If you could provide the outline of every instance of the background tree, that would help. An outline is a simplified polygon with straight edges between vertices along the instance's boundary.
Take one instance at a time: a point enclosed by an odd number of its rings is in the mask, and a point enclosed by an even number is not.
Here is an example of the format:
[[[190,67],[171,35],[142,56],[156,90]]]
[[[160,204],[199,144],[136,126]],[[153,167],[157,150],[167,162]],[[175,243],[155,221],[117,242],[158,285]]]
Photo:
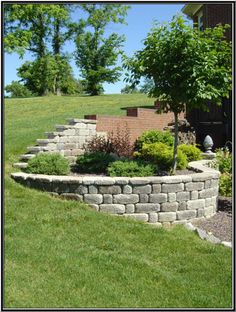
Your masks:
[[[131,76],[127,80],[137,84],[142,76],[154,80],[154,84],[149,93],[150,96],[158,98],[160,102],[159,112],[173,112],[175,123],[175,134],[173,172],[176,170],[177,158],[178,134],[178,114],[186,108],[190,109],[196,107],[205,111],[209,110],[208,105],[210,101],[217,105],[221,105],[222,97],[229,97],[229,92],[231,89],[231,43],[227,42],[224,37],[224,32],[227,27],[220,26],[202,31],[185,24],[185,22],[181,16],[175,16],[169,24],[161,25],[155,25],[145,40],[143,50],[136,52],[133,58],[125,59],[125,67],[131,71]]]
[[[140,87],[140,92],[142,93],[149,94],[150,90],[152,90],[154,86],[154,82],[153,79],[149,78],[146,78],[144,82]]]
[[[102,83],[106,82],[113,83],[117,81],[120,75],[121,68],[117,66],[114,67],[117,61],[117,57],[121,54],[121,46],[124,41],[124,37],[113,33],[107,38],[104,37],[106,27],[110,22],[117,23],[124,23],[124,18],[127,12],[128,6],[113,4],[99,5],[101,4],[84,4],[80,6],[88,15],[85,25],[87,26],[86,31],[76,37],[76,44],[77,48],[75,53],[76,63],[81,70],[81,74],[83,78],[86,92],[91,95],[100,95],[103,91]]]
[[[132,85],[126,85],[125,87],[121,89],[121,94],[132,94],[139,93],[139,92],[138,88]]]
[[[72,72],[68,59],[62,52],[62,47],[66,41],[71,37],[73,32],[70,21],[70,12],[71,6],[63,4],[58,4],[54,5],[48,4],[8,4],[4,7],[5,35],[4,42],[5,52],[16,52],[22,57],[27,50],[35,57],[35,61],[25,63],[20,70],[23,76],[27,76],[28,82],[31,77],[31,87],[36,79],[41,86],[35,86],[40,96],[51,91],[59,95],[64,73],[65,65],[69,71]],[[54,86],[50,88],[48,83],[52,79],[46,75],[51,72],[52,66],[54,75]],[[40,63],[40,70],[32,71],[32,67],[39,67]],[[30,77],[26,73],[31,72]],[[73,78],[70,75],[69,80]]]
[[[15,98],[24,98],[33,96],[33,94],[29,91],[25,85],[23,85],[18,81],[12,81],[12,83],[11,84],[6,86],[5,89],[6,92],[10,93],[10,97]]]

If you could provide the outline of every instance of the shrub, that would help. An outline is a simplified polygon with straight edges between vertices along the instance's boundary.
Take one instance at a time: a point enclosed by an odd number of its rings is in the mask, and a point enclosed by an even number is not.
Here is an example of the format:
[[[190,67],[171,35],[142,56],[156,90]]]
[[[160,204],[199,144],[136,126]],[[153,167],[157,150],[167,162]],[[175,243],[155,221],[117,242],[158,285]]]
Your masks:
[[[116,132],[110,132],[108,135],[108,139],[103,136],[95,136],[87,143],[86,150],[88,152],[93,152],[91,153],[98,152],[113,153],[117,155],[119,157],[131,157],[133,153],[134,147],[130,139],[130,135],[127,125],[125,129],[121,129],[118,127]]]
[[[202,153],[200,149],[194,145],[182,144],[178,146],[178,150],[182,151],[183,154],[186,155],[187,159],[188,162],[192,161],[196,161],[202,159],[201,154]]]
[[[168,170],[171,168],[173,161],[173,148],[163,143],[154,143],[152,144],[143,144],[141,151],[134,154],[135,156],[145,160],[148,161],[154,162],[160,169],[164,170]],[[177,169],[185,169],[187,166],[187,157],[185,156],[181,150],[178,150],[177,155]]]
[[[78,172],[85,173],[106,173],[108,165],[112,162],[116,160],[116,158],[112,155],[107,153],[101,152],[96,152],[92,153],[86,153],[83,155],[77,157],[76,164],[76,169]]]
[[[112,152],[112,148],[111,143],[105,136],[97,135],[96,135],[85,145],[86,152],[91,153],[102,152],[106,153],[110,153]]]
[[[5,87],[5,91],[10,93],[12,95],[9,97],[14,98],[23,98],[32,97],[33,95],[31,91],[24,85],[23,85],[18,81],[12,81],[10,85],[8,85]]]
[[[213,162],[211,166],[213,167],[221,172],[221,174],[219,182],[219,191],[220,195],[225,196],[232,196],[232,155],[227,147],[219,149],[216,150],[216,158]]]
[[[150,131],[145,131],[137,140],[135,146],[135,147],[139,152],[142,148],[143,144],[162,143],[163,143],[169,146],[173,146],[174,140],[174,139],[171,133],[168,131],[148,130]]]
[[[28,161],[28,165],[25,171],[31,173],[39,174],[56,175],[65,175],[69,173],[70,167],[68,160],[61,155],[56,153],[54,154],[44,153],[40,153],[35,156]]]
[[[216,165],[218,169],[221,173],[232,173],[232,154],[229,152],[228,148],[221,148],[216,150]]]
[[[229,197],[232,196],[232,174],[228,173],[224,173],[222,174],[221,174],[219,182],[219,191],[220,195]]]
[[[113,177],[118,176],[136,177],[135,176],[141,177],[148,176],[152,176],[156,173],[157,169],[156,165],[146,163],[141,161],[136,161],[126,160],[124,161],[116,161],[109,165],[108,170],[108,174]]]
[[[134,146],[132,142],[131,144],[130,133],[127,125],[126,123],[126,127],[122,129],[119,128],[121,127],[117,127],[117,130],[118,131],[109,133],[108,137],[111,144],[112,152],[116,154],[120,157],[126,157],[130,158],[132,155],[134,150]]]

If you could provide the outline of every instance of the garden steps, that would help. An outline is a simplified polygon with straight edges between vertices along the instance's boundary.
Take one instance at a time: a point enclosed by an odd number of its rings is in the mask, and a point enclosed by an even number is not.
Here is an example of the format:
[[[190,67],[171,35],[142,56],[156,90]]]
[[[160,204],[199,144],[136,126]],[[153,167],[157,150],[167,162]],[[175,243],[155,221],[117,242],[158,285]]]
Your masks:
[[[57,152],[64,156],[68,159],[70,163],[74,163],[76,161],[76,157],[84,153],[84,144],[90,140],[93,136],[97,134],[100,136],[106,136],[106,132],[96,133],[96,125],[97,121],[92,119],[84,119],[68,118],[67,121],[68,124],[62,125],[55,125],[55,131],[45,132],[45,138],[39,139],[36,140],[36,144],[33,146],[28,146],[26,153],[20,156],[20,162],[15,164],[18,167],[24,168],[27,164],[28,160],[32,158],[39,153],[47,152],[51,152],[53,153]]]
[[[28,153],[32,154],[36,154],[40,152],[41,151],[45,151],[45,149],[43,147],[39,146],[29,146],[31,147],[27,147],[27,149]]]
[[[22,154],[24,155],[20,155],[20,160],[24,160],[27,161],[32,158],[35,157],[36,154]]]
[[[91,124],[96,124],[97,122],[97,120],[91,119],[79,119],[73,118],[69,118],[65,120],[70,124],[68,125],[73,125],[78,123]]]
[[[14,163],[13,166],[13,167],[23,169],[27,168],[28,164],[27,162],[16,162],[18,163]]]

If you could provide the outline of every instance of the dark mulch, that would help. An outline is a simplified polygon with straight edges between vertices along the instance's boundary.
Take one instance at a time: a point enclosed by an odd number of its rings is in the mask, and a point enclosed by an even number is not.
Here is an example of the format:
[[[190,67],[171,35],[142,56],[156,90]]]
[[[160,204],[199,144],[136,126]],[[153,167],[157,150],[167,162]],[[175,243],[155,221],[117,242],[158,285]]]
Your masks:
[[[97,173],[93,174],[89,173],[82,173],[78,172],[76,165],[75,165],[71,167],[71,172],[69,173],[70,177],[71,175],[74,176],[108,176],[104,173]],[[176,170],[176,174],[174,175],[186,175],[195,173],[197,172],[187,168],[186,169],[178,170]],[[166,176],[170,175],[170,172],[166,171],[159,171],[157,175],[156,173],[156,176]]]
[[[232,241],[232,198],[219,196],[218,203],[218,211],[214,216],[204,220],[197,220],[191,223],[196,226],[204,230],[209,233],[211,233],[216,237],[223,241]]]

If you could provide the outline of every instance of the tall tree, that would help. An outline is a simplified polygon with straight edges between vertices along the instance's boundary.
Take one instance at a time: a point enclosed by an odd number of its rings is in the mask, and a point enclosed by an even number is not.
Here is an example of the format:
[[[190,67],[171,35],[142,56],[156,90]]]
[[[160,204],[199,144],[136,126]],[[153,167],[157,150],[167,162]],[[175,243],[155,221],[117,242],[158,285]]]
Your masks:
[[[75,53],[76,63],[81,70],[81,74],[84,79],[85,89],[88,94],[93,95],[99,95],[103,90],[102,84],[105,82],[113,83],[117,81],[120,75],[121,67],[115,66],[118,57],[121,53],[121,47],[124,40],[124,36],[120,36],[114,32],[107,38],[104,37],[105,30],[108,24],[112,22],[115,23],[124,23],[127,12],[128,6],[115,4],[84,4],[80,7],[89,15],[85,23],[87,27],[85,31],[77,36],[76,43],[77,48]]]
[[[61,63],[65,64],[66,59],[62,52],[62,47],[65,41],[69,39],[72,33],[69,23],[70,11],[70,6],[65,4],[58,4],[54,5],[50,4],[8,4],[4,7],[5,23],[5,33],[4,46],[7,53],[16,52],[22,57],[26,51],[31,52],[35,58],[35,66],[40,63],[40,71],[34,73],[34,75],[38,75],[40,77],[34,77],[34,80],[38,78],[41,83],[40,90],[41,94],[45,94],[49,91],[48,80],[50,80],[46,75],[49,71],[50,63],[52,60],[51,54],[54,58],[54,66],[58,69],[54,71],[55,77],[54,81],[56,93],[60,94],[60,77],[63,76]],[[31,63],[25,63],[21,71],[26,70],[26,65]]]
[[[149,95],[160,99],[160,112],[173,112],[175,123],[175,138],[173,164],[173,173],[176,169],[177,159],[178,133],[178,114],[186,108],[190,109],[196,107],[205,111],[209,110],[208,105],[210,101],[217,105],[221,105],[222,97],[229,97],[229,92],[231,88],[231,43],[225,40],[224,35],[226,27],[220,26],[202,31],[187,25],[181,16],[175,16],[169,24],[163,25],[156,25],[148,35],[144,42],[144,49],[136,52],[133,58],[125,59],[125,67],[130,70],[132,74],[128,81],[132,81],[134,84],[139,82],[140,78],[144,77],[153,79],[154,84],[149,91]]]

